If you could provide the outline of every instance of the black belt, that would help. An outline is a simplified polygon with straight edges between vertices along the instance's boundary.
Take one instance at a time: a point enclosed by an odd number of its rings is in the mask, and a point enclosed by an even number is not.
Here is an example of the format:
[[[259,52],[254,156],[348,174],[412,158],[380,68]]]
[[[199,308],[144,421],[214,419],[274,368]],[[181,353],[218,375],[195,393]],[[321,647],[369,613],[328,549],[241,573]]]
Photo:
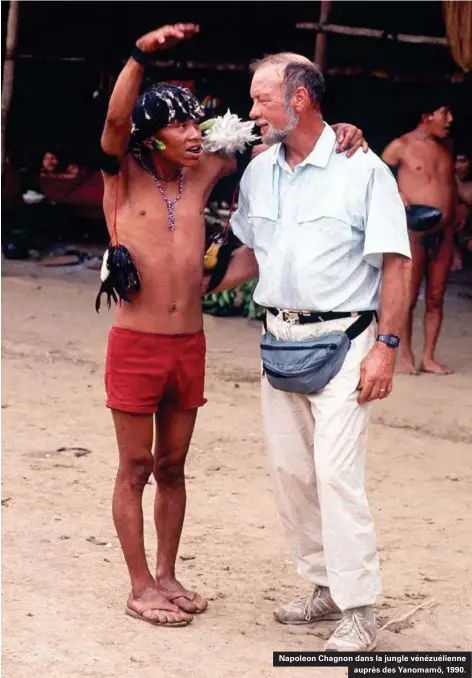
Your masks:
[[[275,316],[279,316],[281,314],[283,320],[294,320],[299,324],[310,324],[332,320],[352,317],[353,318],[368,314],[372,317],[378,318],[376,311],[366,311],[354,313],[346,312],[307,312],[285,311],[274,308],[267,308],[268,312]]]

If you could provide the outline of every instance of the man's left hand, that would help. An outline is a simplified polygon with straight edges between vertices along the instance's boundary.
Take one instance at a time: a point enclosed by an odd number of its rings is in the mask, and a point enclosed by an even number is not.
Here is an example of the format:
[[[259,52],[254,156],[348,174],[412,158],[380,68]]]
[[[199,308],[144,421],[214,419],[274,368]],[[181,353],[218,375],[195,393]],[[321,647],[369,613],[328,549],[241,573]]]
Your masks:
[[[396,350],[387,346],[380,342],[376,342],[374,346],[361,364],[360,373],[360,380],[358,388],[360,392],[358,402],[362,405],[373,400],[386,398],[390,395],[393,385],[393,376],[396,359]]]
[[[353,125],[346,123],[338,123],[331,126],[334,131],[335,131],[338,144],[335,151],[339,153],[348,150],[347,157],[351,157],[358,149],[362,147],[363,151],[367,152],[369,148],[367,141],[363,138],[363,134],[362,130]]]

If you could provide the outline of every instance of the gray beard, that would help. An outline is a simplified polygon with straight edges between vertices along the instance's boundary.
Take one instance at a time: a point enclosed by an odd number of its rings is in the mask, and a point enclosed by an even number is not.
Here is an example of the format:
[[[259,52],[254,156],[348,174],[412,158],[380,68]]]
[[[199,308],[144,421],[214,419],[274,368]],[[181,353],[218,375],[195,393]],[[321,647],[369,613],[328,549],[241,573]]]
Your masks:
[[[269,132],[264,136],[262,138],[263,143],[269,145],[274,145],[279,143],[283,143],[286,138],[296,127],[299,121],[299,116],[290,110],[289,113],[289,121],[286,127],[279,129],[274,128],[271,126]]]

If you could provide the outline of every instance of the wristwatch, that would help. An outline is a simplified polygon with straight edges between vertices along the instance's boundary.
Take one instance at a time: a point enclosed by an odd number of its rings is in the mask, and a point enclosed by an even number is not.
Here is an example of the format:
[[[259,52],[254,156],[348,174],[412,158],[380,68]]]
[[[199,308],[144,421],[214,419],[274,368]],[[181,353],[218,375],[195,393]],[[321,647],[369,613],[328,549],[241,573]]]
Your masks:
[[[399,346],[400,340],[398,336],[392,335],[377,335],[376,340],[381,342],[385,344],[391,348],[396,348]]]

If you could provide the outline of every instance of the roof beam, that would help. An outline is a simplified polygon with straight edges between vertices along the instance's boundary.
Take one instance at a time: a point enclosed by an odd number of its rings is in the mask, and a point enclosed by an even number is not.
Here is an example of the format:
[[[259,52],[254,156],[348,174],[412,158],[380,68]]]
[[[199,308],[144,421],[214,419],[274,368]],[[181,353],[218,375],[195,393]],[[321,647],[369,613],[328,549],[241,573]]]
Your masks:
[[[447,47],[448,43],[446,38],[442,37],[425,36],[390,32],[385,30],[345,26],[334,24],[327,24],[308,22],[296,23],[296,28],[302,30],[309,30],[318,32],[360,37],[364,37],[408,43],[438,45]]]

